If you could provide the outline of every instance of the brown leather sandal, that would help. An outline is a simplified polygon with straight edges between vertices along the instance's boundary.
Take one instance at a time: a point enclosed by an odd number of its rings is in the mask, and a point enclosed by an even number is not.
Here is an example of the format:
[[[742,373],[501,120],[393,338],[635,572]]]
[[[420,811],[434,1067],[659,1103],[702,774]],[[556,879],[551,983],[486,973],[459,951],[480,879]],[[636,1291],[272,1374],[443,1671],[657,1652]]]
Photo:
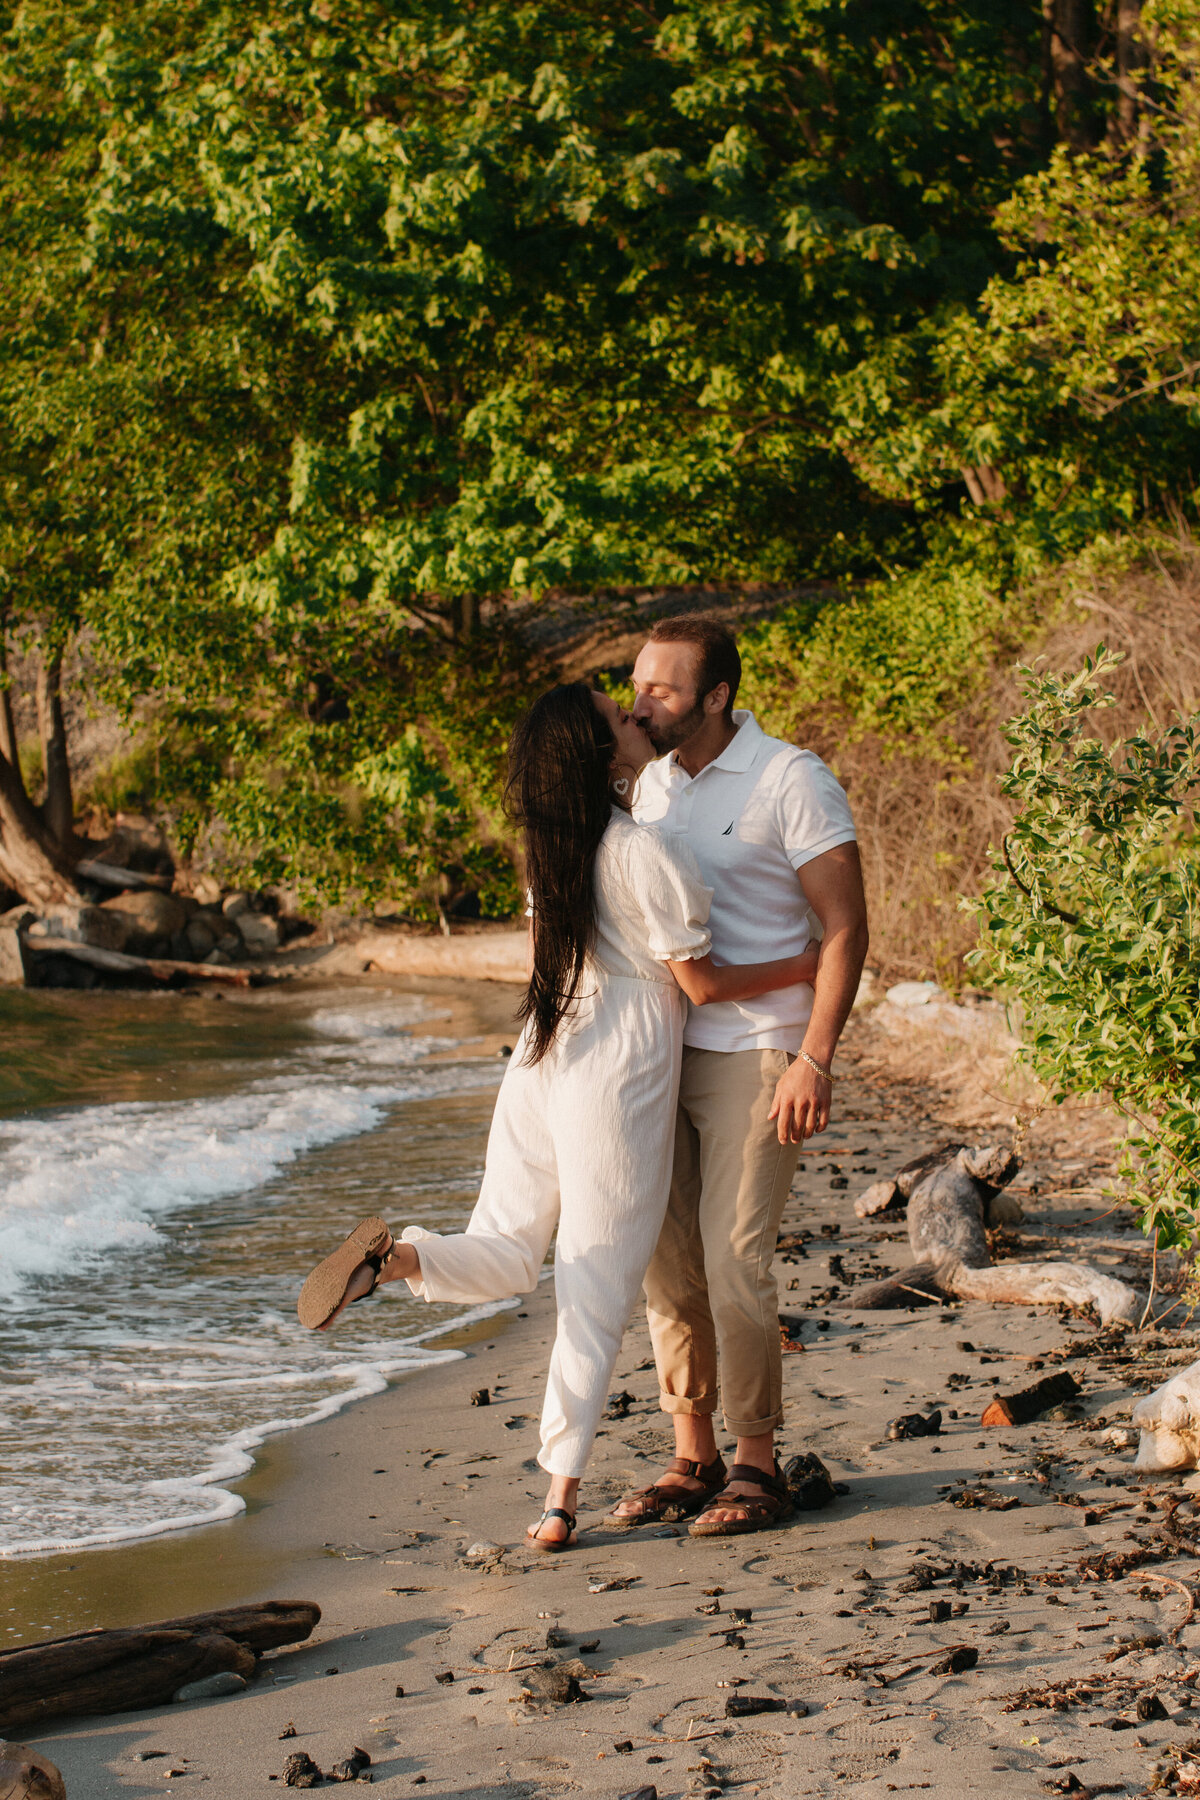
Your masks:
[[[751,1482],[762,1489],[761,1495],[730,1493],[724,1490],[710,1498],[699,1515],[689,1527],[689,1535],[698,1537],[740,1535],[760,1530],[783,1520],[792,1511],[792,1499],[777,1461],[773,1476],[751,1465],[734,1464],[729,1471],[728,1482]],[[719,1520],[706,1518],[708,1512],[736,1509],[745,1515],[739,1519]]]
[[[605,1517],[603,1525],[620,1529],[632,1529],[651,1522],[673,1522],[694,1515],[722,1488],[727,1478],[726,1466],[719,1454],[708,1465],[676,1456],[666,1471],[700,1481],[705,1484],[698,1490],[654,1484],[623,1496],[624,1500],[636,1500],[643,1504],[637,1514],[620,1515],[613,1513]]]

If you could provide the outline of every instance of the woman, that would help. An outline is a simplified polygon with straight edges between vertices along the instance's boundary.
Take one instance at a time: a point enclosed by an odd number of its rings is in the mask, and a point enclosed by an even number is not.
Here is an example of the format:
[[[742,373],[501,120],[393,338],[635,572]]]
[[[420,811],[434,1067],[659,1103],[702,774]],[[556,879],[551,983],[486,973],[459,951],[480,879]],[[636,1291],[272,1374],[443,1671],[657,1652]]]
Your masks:
[[[302,1323],[324,1329],[348,1303],[397,1278],[423,1299],[476,1304],[534,1290],[556,1225],[555,1275],[558,1320],[541,1423],[540,1464],[552,1476],[545,1511],[526,1537],[539,1550],[560,1551],[575,1543],[576,1499],[622,1337],[662,1224],[669,1190],[685,1002],[735,1001],[813,978],[817,952],[745,966],[714,966],[706,923],[711,896],[688,849],[630,817],[630,790],[654,752],[642,728],[614,700],[581,682],[555,688],[538,700],[513,734],[506,802],[524,833],[530,894],[532,973],[520,1011],[524,1026],[497,1097],[480,1195],[465,1233],[441,1236],[410,1225],[396,1241],[381,1220],[368,1220],[307,1280],[298,1305]]]

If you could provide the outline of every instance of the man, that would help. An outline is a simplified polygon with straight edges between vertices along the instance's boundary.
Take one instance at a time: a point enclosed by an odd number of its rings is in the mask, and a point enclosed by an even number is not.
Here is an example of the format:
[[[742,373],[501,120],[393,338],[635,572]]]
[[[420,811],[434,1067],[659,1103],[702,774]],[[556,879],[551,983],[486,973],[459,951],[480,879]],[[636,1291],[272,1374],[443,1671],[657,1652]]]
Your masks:
[[[776,991],[749,1002],[711,1005],[691,1012],[685,1032],[672,1187],[667,1219],[644,1285],[664,1411],[673,1417],[676,1458],[651,1487],[625,1499],[612,1518],[627,1525],[694,1512],[693,1535],[733,1535],[762,1528],[787,1509],[786,1493],[774,1453],[774,1433],[782,1422],[782,1359],[772,1264],[779,1223],[802,1142],[829,1122],[835,1049],[855,996],[867,948],[866,910],[853,823],[843,789],[817,756],[765,735],[749,713],[733,711],[741,670],[736,644],[723,626],[686,616],[658,624],[635,661],[635,713],[661,757],[643,773],[635,816],[687,841],[714,896],[709,922],[717,961],[746,962],[800,953],[820,926],[823,942],[815,984]],[[712,1419],[718,1402],[718,1366],[725,1427],[737,1441],[736,1461],[728,1473],[717,1451]]]

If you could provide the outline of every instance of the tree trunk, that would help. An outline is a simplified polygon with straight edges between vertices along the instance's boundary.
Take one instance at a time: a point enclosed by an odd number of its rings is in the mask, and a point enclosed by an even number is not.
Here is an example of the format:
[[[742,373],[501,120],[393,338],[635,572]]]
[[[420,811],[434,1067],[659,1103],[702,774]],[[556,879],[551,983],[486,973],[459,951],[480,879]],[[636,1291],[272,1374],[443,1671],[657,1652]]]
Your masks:
[[[1046,104],[1056,140],[1080,149],[1092,147],[1096,138],[1088,65],[1093,43],[1093,8],[1090,0],[1042,0]]]
[[[68,852],[73,844],[74,807],[65,722],[61,696],[61,653],[56,652],[43,661],[39,675],[37,693],[38,724],[43,751],[45,779],[45,795],[41,809],[44,822],[56,844]]]
[[[8,762],[16,773],[23,792],[24,786],[20,773],[15,720],[12,707],[10,690],[6,683],[7,663],[3,629],[0,625],[0,758]]]
[[[1137,79],[1146,62],[1145,50],[1138,37],[1143,0],[1116,0],[1116,68],[1119,90],[1116,113],[1110,129],[1117,142],[1126,145],[1131,144],[1137,139],[1140,123],[1140,100]]]
[[[454,635],[460,641],[468,640],[475,635],[478,623],[478,606],[477,597],[472,594],[462,594],[454,597],[452,611]]]
[[[71,859],[51,835],[27,795],[17,765],[0,754],[0,879],[30,904],[37,907],[79,903],[82,898],[74,880]]]

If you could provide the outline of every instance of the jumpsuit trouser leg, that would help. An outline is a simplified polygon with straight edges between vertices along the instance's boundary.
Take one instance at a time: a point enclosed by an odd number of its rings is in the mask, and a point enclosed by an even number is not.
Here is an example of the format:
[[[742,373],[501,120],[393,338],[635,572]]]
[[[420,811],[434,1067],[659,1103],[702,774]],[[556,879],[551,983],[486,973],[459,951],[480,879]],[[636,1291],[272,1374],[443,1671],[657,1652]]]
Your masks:
[[[558,1319],[542,1417],[540,1465],[552,1474],[575,1478],[583,1473],[607,1395],[617,1352],[662,1225],[669,1190],[682,1028],[682,1004],[673,985],[601,975],[546,1059],[529,1068],[518,1045],[498,1097],[480,1195],[466,1232],[442,1236],[411,1226],[401,1235],[418,1248],[422,1274],[408,1285],[425,1300],[485,1301],[533,1291],[556,1225],[555,1277]]]

